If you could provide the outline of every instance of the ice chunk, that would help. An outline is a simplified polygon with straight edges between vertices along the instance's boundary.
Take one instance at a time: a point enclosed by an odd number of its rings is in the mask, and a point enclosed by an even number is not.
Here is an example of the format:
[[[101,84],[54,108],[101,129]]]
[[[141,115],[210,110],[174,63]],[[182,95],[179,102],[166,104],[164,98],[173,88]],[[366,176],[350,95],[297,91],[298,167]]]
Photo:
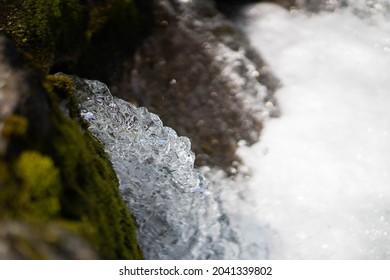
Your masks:
[[[145,257],[151,259],[185,259],[236,258],[238,250],[237,239],[226,221],[221,222],[220,216],[224,216],[221,203],[212,191],[206,191],[210,184],[200,171],[194,168],[195,155],[191,150],[191,141],[185,137],[179,137],[173,129],[164,126],[160,118],[143,107],[138,108],[127,102],[116,98],[111,95],[106,85],[98,81],[82,80],[82,86],[77,86],[76,98],[79,102],[81,116],[89,123],[89,129],[93,134],[104,146],[110,157],[120,183],[120,189],[124,199],[136,220],[138,231],[139,242],[144,252]],[[232,243],[230,250],[225,250],[223,244]],[[76,84],[81,85],[78,79]]]

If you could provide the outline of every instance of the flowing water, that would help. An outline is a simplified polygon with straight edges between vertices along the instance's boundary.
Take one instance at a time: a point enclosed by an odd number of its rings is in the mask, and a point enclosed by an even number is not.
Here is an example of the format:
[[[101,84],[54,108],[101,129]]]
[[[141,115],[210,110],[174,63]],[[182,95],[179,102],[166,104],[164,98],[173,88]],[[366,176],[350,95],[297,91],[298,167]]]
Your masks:
[[[260,4],[248,8],[246,12],[245,29],[253,44],[260,52],[284,85],[277,94],[282,113],[281,118],[268,120],[259,143],[251,147],[242,146],[239,152],[252,174],[248,179],[234,182],[242,198],[240,206],[230,213],[231,220],[248,248],[261,248],[247,251],[242,257],[253,258],[261,257],[265,248],[270,259],[390,259],[390,20],[381,6],[357,6],[316,14],[299,11],[289,12],[272,4]],[[238,205],[227,191],[224,197],[226,204]]]
[[[104,144],[119,178],[122,194],[137,223],[140,244],[147,258],[172,259],[208,259],[212,258],[267,259],[390,259],[390,21],[384,1],[369,1],[348,8],[328,7],[333,1],[326,1],[326,10],[337,10],[313,14],[302,11],[287,11],[272,4],[261,4],[247,8],[242,24],[250,39],[282,82],[284,86],[276,93],[282,112],[281,118],[267,120],[260,141],[251,147],[241,145],[238,151],[244,162],[236,178],[227,178],[223,172],[205,167],[201,169],[208,180],[193,166],[194,158],[188,138],[177,136],[173,130],[163,126],[160,119],[143,108],[137,108],[110,95],[106,86],[96,81],[84,80],[78,90],[81,114],[90,124],[90,130]]]

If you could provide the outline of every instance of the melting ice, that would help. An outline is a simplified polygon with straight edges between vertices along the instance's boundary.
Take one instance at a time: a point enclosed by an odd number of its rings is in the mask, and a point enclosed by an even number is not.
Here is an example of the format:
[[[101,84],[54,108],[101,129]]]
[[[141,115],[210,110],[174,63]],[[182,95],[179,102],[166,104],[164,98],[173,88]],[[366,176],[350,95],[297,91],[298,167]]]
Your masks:
[[[259,143],[252,147],[241,147],[239,152],[253,176],[235,183],[243,199],[240,205],[230,193],[223,193],[224,203],[236,205],[238,210],[228,214],[232,223],[240,233],[240,238],[250,245],[266,248],[270,259],[390,259],[390,30],[388,15],[381,7],[389,6],[387,1],[366,1],[377,2],[376,11],[372,5],[368,9],[358,1],[356,6],[312,15],[299,10],[290,12],[271,4],[260,4],[247,9],[246,33],[284,85],[277,95],[281,107],[282,115],[280,119],[268,120]],[[249,258],[259,258],[263,253],[260,249],[245,252]]]
[[[208,182],[199,170],[194,169],[194,155],[190,148],[190,140],[185,137],[178,137],[175,131],[168,127],[164,127],[159,117],[142,107],[138,108],[125,101],[116,98],[111,95],[106,85],[98,81],[82,80],[77,87],[77,95],[80,105],[81,116],[89,123],[89,129],[96,138],[103,144],[110,157],[119,180],[121,192],[128,207],[135,218],[138,228],[138,238],[146,259],[207,259],[236,258],[240,249],[234,234],[229,228],[227,219],[217,194],[218,190],[210,186],[211,190],[208,190]]]

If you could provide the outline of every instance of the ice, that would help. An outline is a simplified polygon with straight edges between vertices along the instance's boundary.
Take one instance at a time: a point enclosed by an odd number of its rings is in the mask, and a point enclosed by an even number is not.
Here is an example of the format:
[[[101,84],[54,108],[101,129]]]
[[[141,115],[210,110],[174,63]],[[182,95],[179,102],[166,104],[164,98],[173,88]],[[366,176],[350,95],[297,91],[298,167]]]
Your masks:
[[[81,116],[89,123],[88,129],[103,145],[111,160],[119,180],[121,193],[137,223],[139,242],[147,259],[207,259],[236,258],[239,246],[235,240],[234,233],[229,227],[227,219],[223,221],[219,218],[224,215],[224,210],[212,187],[202,173],[194,167],[195,156],[191,149],[191,141],[185,137],[179,137],[173,129],[164,126],[160,118],[143,107],[138,108],[127,102],[116,98],[111,95],[106,85],[98,81],[83,80],[84,86],[79,86],[76,95],[79,102]]]
[[[240,146],[239,152],[245,164],[251,171],[248,176],[229,183],[237,186],[236,193],[222,192],[223,201],[232,226],[236,228],[240,239],[247,245],[255,244],[258,249],[247,252],[251,258],[262,258],[266,248],[270,259],[390,259],[390,109],[390,53],[386,50],[389,46],[390,22],[386,13],[371,13],[372,9],[364,5],[374,2],[385,5],[385,1],[371,1],[356,3],[349,1],[351,6],[317,14],[311,14],[298,10],[288,11],[272,4],[259,4],[248,9],[249,23],[246,28],[247,34],[284,85],[277,94],[282,113],[281,119],[270,119],[265,125],[260,142],[252,147]],[[236,207],[232,212],[230,205]]]

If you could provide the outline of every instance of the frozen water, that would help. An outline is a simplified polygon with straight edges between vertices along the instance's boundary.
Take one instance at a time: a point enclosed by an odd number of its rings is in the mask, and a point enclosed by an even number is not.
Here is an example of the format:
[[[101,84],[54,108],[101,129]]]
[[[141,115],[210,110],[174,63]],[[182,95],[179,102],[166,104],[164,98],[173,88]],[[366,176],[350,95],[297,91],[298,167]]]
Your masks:
[[[247,10],[249,21],[246,30],[252,41],[284,84],[277,96],[282,112],[281,119],[272,119],[267,122],[260,142],[252,147],[241,146],[239,152],[250,171],[249,176],[230,183],[238,186],[237,192],[242,202],[235,200],[236,194],[226,192],[221,194],[225,205],[235,205],[235,211],[229,214],[231,224],[239,231],[239,238],[247,244],[256,244],[259,249],[246,252],[249,258],[262,258],[265,248],[270,259],[390,259],[390,52],[390,22],[385,13],[356,13],[356,5],[331,12],[312,14],[297,10],[290,12],[272,4],[259,4]],[[364,12],[364,6],[358,6]]]
[[[145,108],[138,108],[127,102],[116,98],[111,95],[106,85],[97,81],[83,80],[84,86],[79,86],[76,95],[79,101],[81,115],[89,124],[89,129],[96,138],[103,144],[110,157],[119,180],[121,193],[136,221],[138,228],[138,239],[147,259],[193,259],[236,258],[240,248],[234,234],[230,229],[221,204],[218,198],[216,189],[208,190],[208,182],[200,171],[194,168],[194,157],[189,139],[185,137],[179,137],[173,129],[164,126],[158,116],[150,112]]]
[[[175,131],[167,127],[163,127],[162,123],[158,116],[152,113],[148,112],[146,108],[137,108],[129,103],[119,99],[113,98],[104,84],[97,81],[84,80],[94,95],[89,95],[88,91],[80,93],[81,109],[81,115],[86,121],[90,122],[89,130],[106,143],[110,143],[115,144],[107,147],[111,153],[121,158],[136,159],[138,163],[142,165],[145,173],[149,173],[148,180],[154,181],[160,178],[167,177],[167,184],[174,186],[184,192],[204,191],[207,187],[207,182],[202,174],[198,170],[194,169],[194,155],[190,148],[191,143],[187,137],[178,137]],[[142,183],[146,178],[144,174],[134,173],[132,177]],[[114,145],[120,141],[126,141],[126,146]],[[173,176],[166,176],[170,174]]]

